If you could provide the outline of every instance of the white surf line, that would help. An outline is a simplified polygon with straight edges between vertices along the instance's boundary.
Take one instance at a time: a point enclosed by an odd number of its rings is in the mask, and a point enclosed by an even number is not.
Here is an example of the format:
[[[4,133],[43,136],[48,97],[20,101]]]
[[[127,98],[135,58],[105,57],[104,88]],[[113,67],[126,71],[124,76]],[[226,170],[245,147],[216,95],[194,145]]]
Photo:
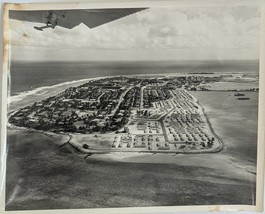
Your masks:
[[[8,98],[8,104],[15,102],[17,102],[23,99],[28,96],[36,94],[40,91],[42,90],[54,88],[66,85],[70,85],[73,84],[78,83],[82,84],[82,82],[89,82],[94,80],[98,80],[108,78],[110,77],[96,77],[94,78],[83,79],[77,80],[69,81],[57,84],[50,86],[43,86],[36,88],[32,90],[21,92],[20,94],[9,97]]]

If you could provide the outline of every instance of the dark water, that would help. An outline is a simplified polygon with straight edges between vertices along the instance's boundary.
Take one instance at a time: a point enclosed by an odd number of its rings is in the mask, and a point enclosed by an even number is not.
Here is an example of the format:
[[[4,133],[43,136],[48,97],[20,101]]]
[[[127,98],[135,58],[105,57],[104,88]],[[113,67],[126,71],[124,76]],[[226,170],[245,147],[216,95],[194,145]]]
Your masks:
[[[105,161],[90,159],[84,159],[84,155],[78,153],[71,148],[59,147],[61,139],[53,138],[37,132],[19,130],[8,130],[7,144],[8,150],[7,161],[6,210],[62,209],[77,208],[153,206],[225,204],[255,204],[255,183],[249,181],[241,172],[252,174],[256,172],[250,167],[256,165],[257,115],[258,93],[253,93],[248,95],[252,100],[239,102],[227,93],[210,92],[206,94],[202,92],[195,92],[196,96],[204,107],[208,109],[207,113],[216,132],[223,139],[225,148],[222,152],[215,154],[209,154],[190,156],[176,156],[176,163],[127,163],[112,161]],[[11,78],[12,84],[11,95],[43,86],[47,86],[75,80],[103,76],[134,74],[180,73],[221,72],[227,73],[236,72],[258,72],[258,62],[206,63],[204,62],[176,63],[91,63],[55,62],[51,63],[37,62],[31,63],[13,62],[11,66]],[[238,173],[227,159],[231,159],[236,167],[242,165]],[[178,164],[182,159],[186,159],[187,165]],[[209,165],[212,161],[215,165],[214,169]],[[200,167],[198,162],[206,164]]]
[[[229,174],[224,171],[217,168],[213,169],[208,166],[198,167],[196,163],[190,166],[185,166],[169,163],[127,163],[112,161],[103,161],[89,158],[85,159],[85,155],[79,154],[70,147],[60,147],[55,143],[56,139],[52,139],[40,133],[27,131],[10,131],[8,137],[7,175],[6,192],[6,210],[23,210],[91,208],[125,207],[166,206],[191,205],[242,204],[253,204],[253,195],[255,195],[255,185],[246,182],[244,178]],[[206,157],[211,161],[215,161],[214,156],[210,155]],[[184,156],[188,159],[193,158],[193,156]]]
[[[65,82],[96,77],[100,77],[116,75],[148,74],[189,73],[214,72],[230,73],[235,72],[258,72],[258,61],[250,61],[208,62],[199,61],[195,62],[194,61],[190,62],[16,62],[11,62],[11,95],[16,95],[22,92],[32,90],[39,87],[45,86],[49,86]]]
[[[251,205],[255,204],[256,184],[250,177],[255,177],[256,156],[257,148],[257,124],[258,92],[246,92],[246,96],[252,99],[244,101],[235,100],[234,93],[230,92],[193,92],[205,109],[216,134],[223,140],[224,150],[216,154],[183,155],[163,157],[158,155],[148,156],[148,158],[162,162],[123,162],[97,159],[92,157],[85,158],[85,154],[79,153],[69,145],[60,148],[59,144],[66,142],[59,137],[51,137],[42,133],[26,130],[14,130],[8,129],[7,143],[8,151],[7,157],[6,188],[6,210],[26,210],[49,209],[127,207],[193,205],[240,204]]]

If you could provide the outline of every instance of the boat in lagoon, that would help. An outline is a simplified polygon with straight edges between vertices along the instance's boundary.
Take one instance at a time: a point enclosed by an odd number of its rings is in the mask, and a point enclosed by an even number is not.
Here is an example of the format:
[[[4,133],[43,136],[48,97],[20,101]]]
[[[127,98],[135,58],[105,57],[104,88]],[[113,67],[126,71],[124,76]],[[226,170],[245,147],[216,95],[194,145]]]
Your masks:
[[[245,94],[237,92],[237,93],[234,94],[234,96],[245,96]]]
[[[250,98],[246,97],[238,97],[237,100],[250,100]]]

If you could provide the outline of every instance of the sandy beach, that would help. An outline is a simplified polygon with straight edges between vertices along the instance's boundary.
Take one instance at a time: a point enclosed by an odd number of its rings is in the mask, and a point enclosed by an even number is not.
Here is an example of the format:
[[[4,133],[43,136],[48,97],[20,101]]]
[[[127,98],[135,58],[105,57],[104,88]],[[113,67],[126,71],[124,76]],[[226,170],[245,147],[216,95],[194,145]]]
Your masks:
[[[213,154],[149,154],[139,153],[131,154],[117,153],[101,154],[89,156],[80,152],[68,144],[62,146],[68,139],[66,135],[51,135],[31,130],[8,128],[8,140],[6,210],[25,209],[51,209],[101,207],[148,206],[161,206],[203,204],[255,204],[256,154],[256,141],[257,99],[258,92],[250,92],[251,101],[243,102],[235,101],[230,92],[193,92],[193,96],[197,98],[205,109],[210,122],[217,134],[224,141],[224,150],[219,153]],[[27,98],[11,105],[13,109],[20,107],[27,101],[33,102],[43,96],[34,95],[31,99]],[[57,88],[47,89],[47,97],[70,85],[64,85]],[[243,137],[238,133],[244,133]]]
[[[262,24],[262,5],[260,1],[231,1],[216,2],[208,0],[187,2],[180,0],[166,3],[162,6],[159,2],[129,5],[105,3],[86,5],[47,6],[11,4],[5,7],[6,20],[4,53],[5,59],[3,86],[7,86],[7,116],[4,151],[5,159],[5,211],[20,212],[31,210],[48,210],[55,212],[71,209],[116,208],[137,207],[148,207],[152,209],[165,206],[196,206],[211,205],[210,211],[230,209],[226,205],[237,205],[233,209],[260,210],[259,190],[260,181],[257,177],[258,124],[259,120],[258,109],[263,100],[259,101],[259,92],[263,66],[261,59],[264,54],[260,38],[263,33]]]
[[[254,191],[252,184],[253,175],[246,178],[244,170],[239,169],[235,171],[235,167],[226,168],[230,163],[225,156],[213,157],[215,161],[209,161],[210,157],[206,155],[189,156],[183,155],[174,156],[164,155],[139,155],[123,158],[110,154],[108,158],[93,157],[84,159],[84,154],[79,153],[71,147],[60,147],[55,143],[61,140],[43,135],[30,132],[23,132],[11,131],[9,137],[13,142],[9,147],[7,195],[7,209],[32,209],[37,208],[46,209],[101,207],[139,206],[180,205],[197,204],[217,204],[221,203],[228,204],[246,203],[253,204],[251,197]],[[14,139],[19,134],[24,140],[19,142]],[[31,140],[25,140],[31,135]]]
[[[21,93],[19,95],[11,96],[8,97],[8,108],[9,112],[10,112],[23,107],[39,101],[46,98],[57,95],[65,90],[70,87],[75,87],[87,82],[100,79],[104,78],[102,77],[96,77],[94,78],[84,79],[73,81],[57,84],[58,85],[40,87],[33,90]]]

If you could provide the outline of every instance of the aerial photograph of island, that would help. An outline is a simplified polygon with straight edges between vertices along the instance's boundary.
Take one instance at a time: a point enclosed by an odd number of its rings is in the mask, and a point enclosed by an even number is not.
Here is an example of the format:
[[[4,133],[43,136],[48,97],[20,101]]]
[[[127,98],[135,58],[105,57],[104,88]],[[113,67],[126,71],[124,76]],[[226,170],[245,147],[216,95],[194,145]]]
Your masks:
[[[256,179],[259,78],[259,8],[254,6],[232,6],[230,7],[122,8],[61,11],[10,11],[9,20],[11,47],[11,64],[9,76],[7,142],[6,193],[6,210],[27,210],[60,209],[206,205],[256,205]]]

